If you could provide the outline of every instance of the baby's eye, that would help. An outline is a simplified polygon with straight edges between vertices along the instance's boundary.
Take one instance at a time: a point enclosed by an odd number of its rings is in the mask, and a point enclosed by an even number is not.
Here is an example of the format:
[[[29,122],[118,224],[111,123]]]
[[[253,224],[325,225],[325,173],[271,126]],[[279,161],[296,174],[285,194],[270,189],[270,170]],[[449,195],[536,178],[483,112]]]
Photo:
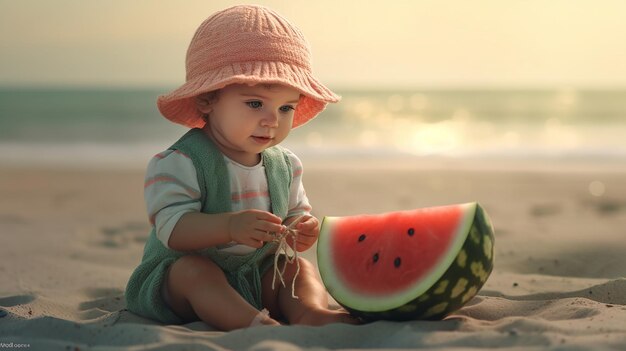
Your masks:
[[[294,107],[289,105],[285,105],[280,108],[281,111],[286,113],[292,111],[290,110],[295,110],[295,108]]]
[[[263,105],[261,101],[260,101],[254,100],[256,101],[249,101],[245,103],[250,107],[254,109],[258,109],[262,107]]]

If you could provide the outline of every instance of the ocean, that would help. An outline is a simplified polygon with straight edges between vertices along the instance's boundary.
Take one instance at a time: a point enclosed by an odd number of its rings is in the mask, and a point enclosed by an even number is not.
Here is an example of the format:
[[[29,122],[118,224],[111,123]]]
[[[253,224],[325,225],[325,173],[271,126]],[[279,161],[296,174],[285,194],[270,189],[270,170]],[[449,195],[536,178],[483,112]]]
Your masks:
[[[338,104],[332,104],[314,120],[292,132],[284,144],[303,158],[314,160],[376,159],[391,158],[416,161],[435,158],[462,160],[482,159],[495,160],[602,160],[626,164],[626,90],[578,90],[570,88],[547,90],[337,90],[343,100]],[[171,145],[186,129],[162,118],[155,105],[157,96],[171,89],[139,89],[1,88],[0,93],[0,164],[29,164],[144,167],[151,156]]]

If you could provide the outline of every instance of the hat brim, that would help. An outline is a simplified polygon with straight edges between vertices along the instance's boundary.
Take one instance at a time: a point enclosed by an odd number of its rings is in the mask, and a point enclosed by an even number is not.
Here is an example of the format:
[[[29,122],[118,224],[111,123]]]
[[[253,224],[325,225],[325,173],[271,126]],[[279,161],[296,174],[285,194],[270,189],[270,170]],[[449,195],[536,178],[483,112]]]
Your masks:
[[[210,71],[205,74],[190,80],[169,94],[158,96],[157,105],[160,111],[167,119],[190,128],[201,128],[206,124],[196,106],[195,97],[200,94],[223,88],[228,85],[237,83],[250,85],[263,84],[283,84],[298,90],[302,95],[294,113],[293,128],[303,125],[323,111],[328,103],[337,102],[342,98],[333,92],[322,84],[307,70],[300,67],[279,62],[243,62],[229,65]]]

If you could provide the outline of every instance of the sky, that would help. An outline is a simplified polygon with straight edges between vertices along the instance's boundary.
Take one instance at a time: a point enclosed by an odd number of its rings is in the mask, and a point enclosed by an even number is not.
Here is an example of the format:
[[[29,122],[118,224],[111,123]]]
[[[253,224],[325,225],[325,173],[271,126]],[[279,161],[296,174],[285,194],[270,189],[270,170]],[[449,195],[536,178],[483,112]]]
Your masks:
[[[278,1],[255,1],[272,8],[297,25],[304,33],[312,47],[314,73],[331,88],[455,87],[581,87],[626,88],[626,0],[473,0],[358,1],[354,0]],[[220,0],[111,0],[107,1],[85,0],[0,0],[0,86],[64,85],[95,86],[175,86],[183,83],[185,53],[190,40],[199,24],[213,12],[241,2]]]

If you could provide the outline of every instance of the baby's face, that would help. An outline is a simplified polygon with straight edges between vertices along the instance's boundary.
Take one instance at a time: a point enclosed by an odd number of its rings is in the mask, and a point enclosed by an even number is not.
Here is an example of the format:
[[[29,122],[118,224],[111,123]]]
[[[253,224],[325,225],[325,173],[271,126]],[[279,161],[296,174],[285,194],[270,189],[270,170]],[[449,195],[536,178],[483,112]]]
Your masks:
[[[285,139],[291,130],[294,112],[300,96],[300,92],[290,87],[276,84],[270,85],[259,84],[254,86],[250,86],[242,84],[232,84],[220,90],[217,101],[204,106],[199,107],[200,111],[209,115],[208,121],[211,132],[220,144],[233,152],[257,155],[265,149],[281,142]]]

